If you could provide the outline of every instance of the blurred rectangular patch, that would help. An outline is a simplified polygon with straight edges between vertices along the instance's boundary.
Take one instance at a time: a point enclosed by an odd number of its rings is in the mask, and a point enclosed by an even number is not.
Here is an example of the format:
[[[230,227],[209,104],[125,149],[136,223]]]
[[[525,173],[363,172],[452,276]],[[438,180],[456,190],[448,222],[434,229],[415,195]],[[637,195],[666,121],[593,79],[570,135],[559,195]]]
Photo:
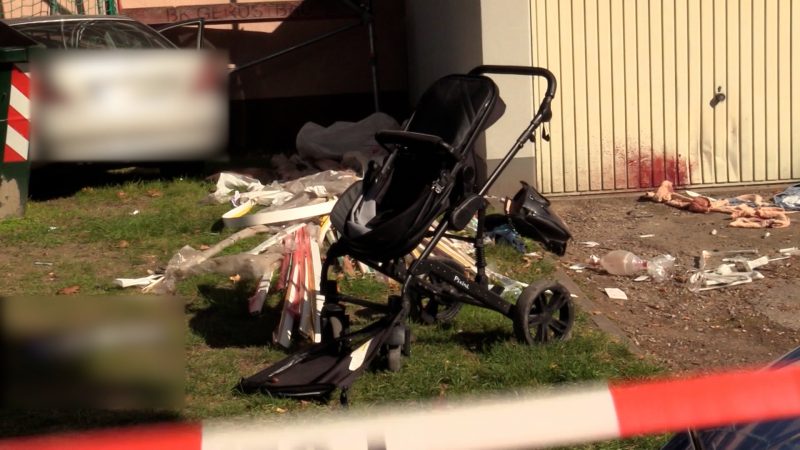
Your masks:
[[[159,296],[25,296],[19,297],[0,297],[0,332],[2,372],[1,407],[17,409],[68,408],[93,408],[111,410],[178,409],[182,406],[184,372],[183,349],[183,303],[179,298]]]
[[[74,162],[128,162],[174,160],[203,160],[217,155],[227,143],[228,115],[226,60],[223,54],[206,51],[166,49],[162,50],[87,50],[42,52],[32,60],[32,128],[34,136],[30,157],[35,161]]]

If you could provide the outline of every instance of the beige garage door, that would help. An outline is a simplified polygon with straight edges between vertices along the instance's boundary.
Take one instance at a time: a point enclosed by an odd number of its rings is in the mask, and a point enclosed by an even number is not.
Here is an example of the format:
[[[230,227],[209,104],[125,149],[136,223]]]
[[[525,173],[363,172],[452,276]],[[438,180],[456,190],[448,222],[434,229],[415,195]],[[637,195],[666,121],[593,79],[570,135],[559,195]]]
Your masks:
[[[552,69],[560,81],[548,143],[541,140],[537,150],[537,182],[545,193],[633,190],[656,186],[666,179],[681,185],[725,185],[775,182],[800,178],[800,0],[531,0],[532,62]],[[544,86],[534,86],[537,95]]]

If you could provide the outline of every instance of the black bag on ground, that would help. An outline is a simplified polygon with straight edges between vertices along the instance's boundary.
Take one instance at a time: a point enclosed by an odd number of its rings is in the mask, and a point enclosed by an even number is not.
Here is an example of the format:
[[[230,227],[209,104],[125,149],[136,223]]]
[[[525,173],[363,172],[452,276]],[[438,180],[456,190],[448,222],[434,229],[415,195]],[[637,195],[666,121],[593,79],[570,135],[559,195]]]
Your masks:
[[[551,202],[534,188],[521,180],[522,187],[506,206],[506,213],[511,220],[514,227],[520,234],[531,239],[541,242],[546,249],[560,256],[564,255],[567,247],[567,243],[571,237],[569,230],[560,217],[549,208]]]

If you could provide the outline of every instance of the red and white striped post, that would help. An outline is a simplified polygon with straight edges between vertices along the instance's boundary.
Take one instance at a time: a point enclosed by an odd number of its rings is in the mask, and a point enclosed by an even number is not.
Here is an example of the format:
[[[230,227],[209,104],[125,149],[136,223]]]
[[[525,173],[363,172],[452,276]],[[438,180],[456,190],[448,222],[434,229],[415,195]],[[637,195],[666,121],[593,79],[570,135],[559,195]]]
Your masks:
[[[263,424],[251,419],[246,422],[160,425],[126,429],[0,440],[0,449],[178,449],[182,450],[241,449],[455,449],[539,448],[730,424],[800,417],[800,365],[772,370],[742,371],[653,381],[616,383],[570,388],[509,398],[473,401],[444,406],[433,406],[402,412],[389,410],[345,414],[336,418],[299,419]]]

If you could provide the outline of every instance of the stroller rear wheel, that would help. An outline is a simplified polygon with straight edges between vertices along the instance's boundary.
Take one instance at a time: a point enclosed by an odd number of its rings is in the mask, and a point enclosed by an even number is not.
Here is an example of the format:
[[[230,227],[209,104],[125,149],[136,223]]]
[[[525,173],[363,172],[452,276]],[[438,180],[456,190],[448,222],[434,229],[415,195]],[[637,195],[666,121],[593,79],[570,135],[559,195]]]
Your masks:
[[[424,279],[442,293],[434,293],[421,289],[411,291],[411,313],[413,318],[425,324],[444,323],[452,321],[460,311],[462,303],[457,300],[459,294],[457,289],[433,274],[426,274]],[[447,258],[432,257],[430,261],[437,261],[460,273],[465,273],[465,268],[454,260]]]
[[[561,284],[545,280],[542,280],[527,287],[521,294],[514,308],[513,317],[515,333],[518,340],[530,345],[537,343],[545,343],[555,340],[564,340],[569,339],[574,320],[574,309],[569,291]]]

